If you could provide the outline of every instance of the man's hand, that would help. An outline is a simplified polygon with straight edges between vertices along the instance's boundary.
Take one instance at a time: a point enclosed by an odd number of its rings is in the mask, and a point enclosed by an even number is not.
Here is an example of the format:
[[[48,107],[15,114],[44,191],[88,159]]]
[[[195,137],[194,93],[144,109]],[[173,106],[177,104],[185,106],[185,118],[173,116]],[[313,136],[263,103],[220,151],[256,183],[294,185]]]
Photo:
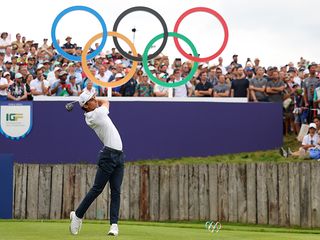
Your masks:
[[[109,105],[110,105],[109,101],[104,99],[96,99],[98,103],[99,107],[102,106],[104,106],[108,108],[109,110]]]

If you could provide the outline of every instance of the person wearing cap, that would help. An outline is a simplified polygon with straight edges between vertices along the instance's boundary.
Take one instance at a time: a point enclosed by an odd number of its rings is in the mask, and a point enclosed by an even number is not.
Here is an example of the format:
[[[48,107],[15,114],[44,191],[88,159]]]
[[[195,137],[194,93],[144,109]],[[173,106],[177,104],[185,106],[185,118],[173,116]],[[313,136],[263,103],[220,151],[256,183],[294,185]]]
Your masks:
[[[36,74],[36,65],[35,58],[31,56],[29,58],[28,56],[27,63],[28,61],[27,69],[31,75],[32,74],[34,77]]]
[[[317,132],[317,127],[315,123],[310,123],[309,126],[309,131],[307,135],[305,136],[304,137],[301,146],[297,152],[290,153],[291,151],[292,150],[288,150],[288,152],[283,151],[283,148],[282,151],[282,155],[285,157],[289,155],[291,155],[294,157],[298,157],[308,159],[310,158],[310,150],[315,148],[319,148],[320,140],[319,136]]]
[[[68,65],[68,66],[67,70],[68,74],[67,82],[69,83],[69,78],[70,76],[74,76],[76,80],[76,84],[81,84],[83,80],[82,77],[82,75],[78,72],[76,72],[76,68],[75,63],[71,62]]]
[[[154,96],[153,87],[148,81],[149,79],[147,74],[145,73],[143,73],[140,81],[136,88],[134,96],[137,97],[152,97]]]
[[[75,45],[71,43],[71,39],[73,39],[69,36],[67,36],[66,40],[65,38],[66,42],[63,46],[65,51],[66,52],[70,54],[74,54],[75,52]]]
[[[314,112],[312,110],[313,108],[317,108],[317,103],[314,104],[314,99],[315,89],[319,87],[320,85],[320,81],[316,76],[316,70],[317,66],[316,64],[312,64],[308,66],[309,73],[309,77],[305,79],[303,83],[304,93],[304,97],[306,105],[309,109],[308,123],[309,122],[311,122],[314,116]]]
[[[122,96],[120,92],[121,88],[121,86],[116,87],[112,88],[112,96],[118,97]],[[124,75],[121,73],[117,73],[115,76],[113,81],[118,81],[122,79],[123,79]]]
[[[200,82],[196,85],[195,90],[195,96],[200,97],[212,97],[212,95],[213,87],[211,83],[207,81],[207,73],[208,72],[204,71],[199,74]]]
[[[232,61],[230,64],[230,66],[237,67],[238,65],[238,55],[236,54],[235,53],[232,57],[233,60]]]
[[[48,81],[45,78],[43,74],[43,72],[41,68],[38,68],[36,71],[36,77],[35,79],[31,81],[30,85],[32,94],[34,96],[43,96],[48,94],[49,93],[49,89],[50,85]]]
[[[10,37],[7,36],[9,36],[7,32],[2,32],[0,36],[0,51],[1,53],[5,53],[5,49],[9,46],[11,46]]]
[[[49,47],[48,43],[48,39],[46,38],[43,39],[43,43],[40,48],[41,49],[48,49]]]
[[[14,79],[15,73],[11,71],[12,66],[12,62],[10,61],[6,61],[4,66],[3,69],[5,71],[10,73],[12,79]]]
[[[256,71],[256,75],[252,80],[250,83],[249,87],[252,100],[255,102],[268,102],[268,97],[266,94],[266,90],[267,80],[264,76],[264,70],[262,67],[258,67]]]
[[[8,96],[7,94],[8,100],[16,101],[20,101],[28,99],[27,98],[27,92],[25,86],[22,82],[22,74],[18,73],[16,73],[15,76],[15,80],[13,84],[9,86],[8,91]]]
[[[84,110],[85,120],[88,126],[94,130],[104,146],[99,153],[98,164],[97,162],[98,167],[93,185],[76,210],[70,213],[70,217],[71,221],[70,226],[70,230],[73,235],[79,234],[83,218],[88,209],[93,202],[102,192],[108,181],[111,190],[110,215],[110,228],[108,235],[118,236],[119,232],[118,225],[120,202],[121,187],[124,173],[124,156],[122,140],[118,131],[109,116],[109,102],[104,99],[96,99],[94,93],[83,92],[79,98],[80,107]]]
[[[76,77],[74,76],[69,76],[69,80],[70,88],[72,92],[71,96],[79,96],[81,92],[81,88],[79,83],[78,85],[76,82]]]
[[[18,61],[18,57],[19,56],[15,55],[13,56],[12,56],[11,60],[12,64],[11,71],[15,73],[17,73],[19,69]]]
[[[6,72],[3,74],[3,78],[2,75],[3,70],[4,69],[0,68],[0,101],[4,101],[7,100],[7,92],[9,85],[9,83],[6,77],[7,76],[9,75],[10,77],[10,73]]]
[[[138,84],[136,79],[137,75],[135,74],[128,82],[121,86],[120,90],[120,94],[124,97],[130,97],[134,96],[135,91],[137,84]]]
[[[16,45],[18,49],[22,49],[24,46],[24,44],[21,39],[21,35],[22,34],[18,33],[16,35],[16,40],[11,43],[11,45]]]
[[[68,73],[64,71],[61,71],[59,75],[59,81],[54,83],[52,86],[51,91],[51,95],[60,96],[72,96],[73,94],[73,93],[71,89],[71,85],[66,83],[68,75]]]
[[[54,70],[49,73],[47,79],[49,83],[51,90],[54,83],[59,81],[60,79],[59,80],[59,75],[61,71],[61,68],[59,67],[55,67]]]

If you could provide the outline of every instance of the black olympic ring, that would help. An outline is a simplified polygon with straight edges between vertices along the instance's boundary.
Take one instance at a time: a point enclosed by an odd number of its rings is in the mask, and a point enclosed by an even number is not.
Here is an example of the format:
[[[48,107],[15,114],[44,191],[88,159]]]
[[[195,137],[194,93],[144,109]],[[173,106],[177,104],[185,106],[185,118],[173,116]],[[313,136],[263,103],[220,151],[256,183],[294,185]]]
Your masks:
[[[116,32],[120,22],[125,16],[133,12],[138,11],[144,11],[149,13],[155,16],[160,22],[163,28],[164,32],[163,42],[158,50],[152,54],[148,56],[148,60],[150,60],[156,57],[162,52],[165,47],[167,43],[168,37],[168,29],[165,21],[159,13],[152,9],[147,7],[141,6],[136,6],[138,7],[133,7],[129,9],[128,9],[119,15],[119,16],[116,20],[113,27],[113,31]],[[129,60],[142,62],[142,57],[139,57],[133,56],[128,53],[122,49],[116,37],[113,37],[113,39],[114,43],[120,54],[124,56]]]

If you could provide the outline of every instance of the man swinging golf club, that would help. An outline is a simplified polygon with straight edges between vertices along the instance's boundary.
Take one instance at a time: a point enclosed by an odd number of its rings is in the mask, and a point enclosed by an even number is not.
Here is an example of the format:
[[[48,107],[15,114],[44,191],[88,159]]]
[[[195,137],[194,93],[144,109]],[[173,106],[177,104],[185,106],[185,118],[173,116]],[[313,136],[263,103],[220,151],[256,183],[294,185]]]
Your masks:
[[[118,228],[118,220],[120,204],[120,191],[123,178],[124,168],[124,154],[122,150],[122,141],[118,131],[109,117],[109,102],[105,100],[96,99],[95,94],[85,91],[80,96],[79,102],[80,106],[85,112],[85,118],[87,125],[94,130],[104,145],[103,149],[99,152],[98,167],[93,186],[82,201],[77,210],[70,213],[70,231],[73,235],[77,235],[79,233],[84,215],[91,204],[102,192],[107,182],[109,181],[111,192],[110,215],[110,228],[108,235],[117,236],[119,231]]]

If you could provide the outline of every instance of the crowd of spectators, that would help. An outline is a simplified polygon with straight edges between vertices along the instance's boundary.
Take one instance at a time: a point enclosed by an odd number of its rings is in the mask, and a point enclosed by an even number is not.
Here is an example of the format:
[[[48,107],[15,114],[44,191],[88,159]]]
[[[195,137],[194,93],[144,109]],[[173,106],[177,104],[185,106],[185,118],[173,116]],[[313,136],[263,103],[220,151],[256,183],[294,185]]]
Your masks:
[[[250,58],[243,64],[239,63],[237,54],[233,55],[231,63],[225,64],[223,58],[219,57],[217,63],[213,64],[208,63],[200,63],[198,68],[192,79],[184,85],[170,89],[159,85],[152,82],[144,71],[141,62],[133,77],[123,86],[111,89],[104,88],[91,81],[82,70],[81,63],[69,61],[61,56],[52,45],[48,44],[48,39],[43,39],[43,43],[39,44],[28,40],[19,33],[15,35],[13,42],[7,32],[2,32],[0,38],[0,100],[10,100],[15,101],[32,100],[34,96],[77,96],[84,91],[95,92],[97,96],[154,97],[224,97],[245,98],[253,102],[277,102],[283,104],[284,114],[285,134],[291,131],[298,133],[302,123],[310,123],[320,107],[320,66],[314,62],[309,62],[302,58],[297,64],[291,62],[279,67],[272,66],[266,67],[260,65],[260,60],[256,57],[252,62]],[[96,78],[104,82],[117,81],[125,76],[130,70],[133,62],[123,57],[113,47],[110,51],[102,52],[93,59],[88,62],[89,69]],[[168,57],[162,54],[148,62],[148,67],[154,76],[164,82],[179,82],[189,74],[194,63],[190,61],[183,62],[178,57],[171,64]],[[72,37],[68,36],[61,46],[64,51],[75,56],[82,56],[82,47],[72,42]],[[99,47],[98,42],[90,52]]]

